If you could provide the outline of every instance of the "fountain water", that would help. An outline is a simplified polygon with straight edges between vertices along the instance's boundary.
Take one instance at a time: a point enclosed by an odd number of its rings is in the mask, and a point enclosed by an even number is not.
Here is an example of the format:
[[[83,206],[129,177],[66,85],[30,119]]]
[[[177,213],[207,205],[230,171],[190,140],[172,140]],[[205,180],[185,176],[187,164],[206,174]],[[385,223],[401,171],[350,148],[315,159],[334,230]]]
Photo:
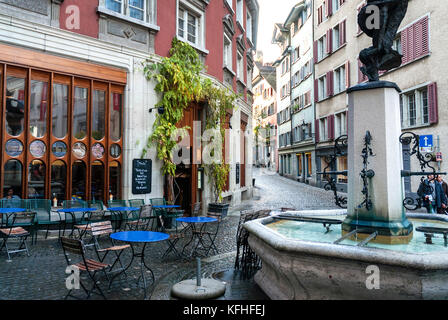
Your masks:
[[[269,217],[245,223],[244,227],[249,233],[249,245],[262,260],[262,268],[255,276],[255,280],[268,296],[274,299],[448,299],[448,251],[445,246],[448,223],[448,218],[433,216],[406,215],[403,204],[402,160],[400,142],[401,129],[399,99],[400,88],[393,82],[378,81],[378,70],[388,70],[401,65],[398,53],[391,49],[391,42],[406,11],[407,0],[374,2],[383,6],[381,21],[386,24],[379,31],[366,29],[365,8],[359,13],[358,22],[367,35],[373,38],[373,46],[361,52],[360,57],[365,66],[362,70],[369,78],[370,82],[347,89],[349,105],[348,118],[348,197],[347,210],[323,210],[279,213],[273,211]],[[422,233],[414,233],[414,227],[426,232],[426,242]]]

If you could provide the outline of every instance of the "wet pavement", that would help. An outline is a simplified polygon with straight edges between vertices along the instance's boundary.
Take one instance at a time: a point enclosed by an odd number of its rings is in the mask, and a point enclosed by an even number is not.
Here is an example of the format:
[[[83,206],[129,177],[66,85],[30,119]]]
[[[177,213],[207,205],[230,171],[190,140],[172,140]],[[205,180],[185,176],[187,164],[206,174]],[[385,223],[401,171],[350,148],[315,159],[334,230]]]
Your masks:
[[[254,176],[256,180],[253,200],[244,200],[240,205],[230,208],[228,216],[222,220],[216,241],[218,253],[202,259],[202,277],[211,277],[226,282],[226,293],[220,300],[262,300],[268,298],[251,279],[243,279],[237,271],[233,270],[236,253],[236,235],[240,210],[254,209],[258,210],[269,209],[279,209],[283,207],[299,209],[326,209],[337,208],[334,204],[332,193],[273,174],[264,174],[262,169],[254,169]],[[70,275],[66,273],[67,264],[59,241],[55,238],[45,240],[39,237],[37,244],[31,245],[29,240],[30,256],[21,253],[13,254],[12,261],[7,261],[7,256],[4,248],[0,253],[0,299],[23,300],[21,299],[52,300],[63,299],[67,293],[66,279]],[[148,298],[152,300],[168,300],[173,299],[170,294],[171,287],[176,283],[186,279],[196,278],[196,259],[182,260],[173,254],[162,260],[163,254],[168,247],[167,241],[147,245],[145,260],[154,273],[155,281],[148,290]],[[127,277],[118,277],[108,289],[108,282],[104,277],[99,279],[99,285],[108,299],[117,300],[138,300],[143,298],[143,289],[135,282],[140,274],[139,263],[135,259],[133,265],[127,270]],[[131,259],[130,251],[122,254],[122,262],[127,265]],[[95,259],[94,249],[89,249],[86,254]],[[101,246],[106,246],[109,240],[105,238],[99,242]],[[81,290],[75,290],[75,295],[83,296]],[[93,295],[91,299],[103,299],[97,295]],[[151,273],[146,273],[149,279]]]

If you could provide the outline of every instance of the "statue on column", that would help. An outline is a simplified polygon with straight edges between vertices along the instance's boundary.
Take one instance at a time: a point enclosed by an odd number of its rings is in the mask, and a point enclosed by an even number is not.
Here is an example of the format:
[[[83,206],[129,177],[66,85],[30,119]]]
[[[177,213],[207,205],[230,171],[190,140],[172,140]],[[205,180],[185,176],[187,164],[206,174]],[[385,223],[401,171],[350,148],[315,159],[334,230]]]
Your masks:
[[[358,23],[361,29],[368,36],[372,38],[373,45],[361,51],[359,57],[364,66],[360,68],[364,75],[368,77],[369,81],[379,81],[379,70],[389,70],[399,67],[402,62],[402,55],[392,48],[398,29],[406,13],[408,5],[408,0],[367,0],[367,4],[360,11],[358,15]]]

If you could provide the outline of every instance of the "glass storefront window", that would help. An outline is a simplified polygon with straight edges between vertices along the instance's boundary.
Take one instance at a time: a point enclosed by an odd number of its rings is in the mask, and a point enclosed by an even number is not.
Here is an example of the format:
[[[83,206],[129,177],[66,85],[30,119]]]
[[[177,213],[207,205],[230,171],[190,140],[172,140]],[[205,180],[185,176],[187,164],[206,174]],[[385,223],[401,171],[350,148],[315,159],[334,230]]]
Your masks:
[[[82,139],[86,136],[87,128],[87,115],[88,93],[88,88],[75,87],[74,93],[75,91],[73,114],[73,136],[77,139]]]
[[[121,120],[122,98],[122,94],[113,92],[111,95],[110,118],[110,138],[115,141],[116,141],[120,140],[121,136],[121,124],[122,126]]]
[[[13,195],[16,197],[22,198],[22,172],[23,168],[21,163],[17,160],[10,160],[5,163],[3,175],[4,175],[4,179],[3,194],[5,198],[8,194],[9,190],[12,189],[13,191]]]
[[[41,138],[45,135],[46,131],[47,117],[48,93],[48,84],[49,83],[35,80],[31,80],[31,85],[30,106],[29,115],[30,134],[37,138]]]
[[[100,161],[95,161],[92,163],[91,172],[91,199],[94,200],[99,200],[103,201],[104,183],[104,166],[102,162]]]
[[[116,162],[118,161],[114,161],[109,163],[109,193],[112,194],[114,199],[120,199],[121,197],[120,193],[121,175],[121,168],[120,163]]]
[[[25,79],[11,76],[7,76],[6,97],[6,129],[8,133],[13,136],[19,136],[23,132],[24,126],[25,102]]]
[[[51,166],[51,200],[55,195],[59,202],[65,199],[66,190],[67,172],[67,168],[64,162],[60,160],[56,160]]]
[[[28,198],[33,199],[45,199],[45,181],[46,171],[45,164],[40,160],[34,160],[29,164],[28,177]]]
[[[93,98],[92,115],[92,137],[96,140],[100,140],[104,138],[105,134],[105,92],[98,90],[94,90]]]
[[[61,84],[53,84],[53,95],[52,118],[52,130],[53,136],[60,139],[65,137],[67,133],[68,104],[68,86]]]
[[[71,198],[77,197],[78,198],[85,200],[85,196],[86,174],[86,166],[84,162],[79,160],[76,160],[72,165],[72,194]]]

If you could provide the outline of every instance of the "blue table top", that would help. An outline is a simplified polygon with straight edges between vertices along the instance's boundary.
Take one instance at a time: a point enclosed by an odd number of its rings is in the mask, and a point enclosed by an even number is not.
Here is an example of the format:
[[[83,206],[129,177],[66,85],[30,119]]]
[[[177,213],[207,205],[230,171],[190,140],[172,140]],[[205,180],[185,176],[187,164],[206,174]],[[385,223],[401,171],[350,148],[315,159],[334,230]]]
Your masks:
[[[200,216],[202,217],[180,217],[175,219],[178,221],[188,223],[206,223],[218,221],[217,220],[216,218],[206,217]]]
[[[8,213],[19,212],[23,212],[27,210],[23,208],[0,208],[0,213]]]
[[[67,213],[74,212],[88,212],[95,211],[98,209],[96,208],[66,208],[64,209],[60,209],[56,211],[61,212],[69,212]]]
[[[156,208],[179,208],[182,206],[178,205],[154,205],[151,207]]]
[[[109,207],[108,210],[111,211],[135,211],[140,210],[140,208],[136,207]]]
[[[165,233],[156,232],[148,231],[123,231],[125,232],[120,232],[111,234],[110,237],[115,240],[118,240],[128,242],[156,242],[165,240],[169,238],[169,235]]]

